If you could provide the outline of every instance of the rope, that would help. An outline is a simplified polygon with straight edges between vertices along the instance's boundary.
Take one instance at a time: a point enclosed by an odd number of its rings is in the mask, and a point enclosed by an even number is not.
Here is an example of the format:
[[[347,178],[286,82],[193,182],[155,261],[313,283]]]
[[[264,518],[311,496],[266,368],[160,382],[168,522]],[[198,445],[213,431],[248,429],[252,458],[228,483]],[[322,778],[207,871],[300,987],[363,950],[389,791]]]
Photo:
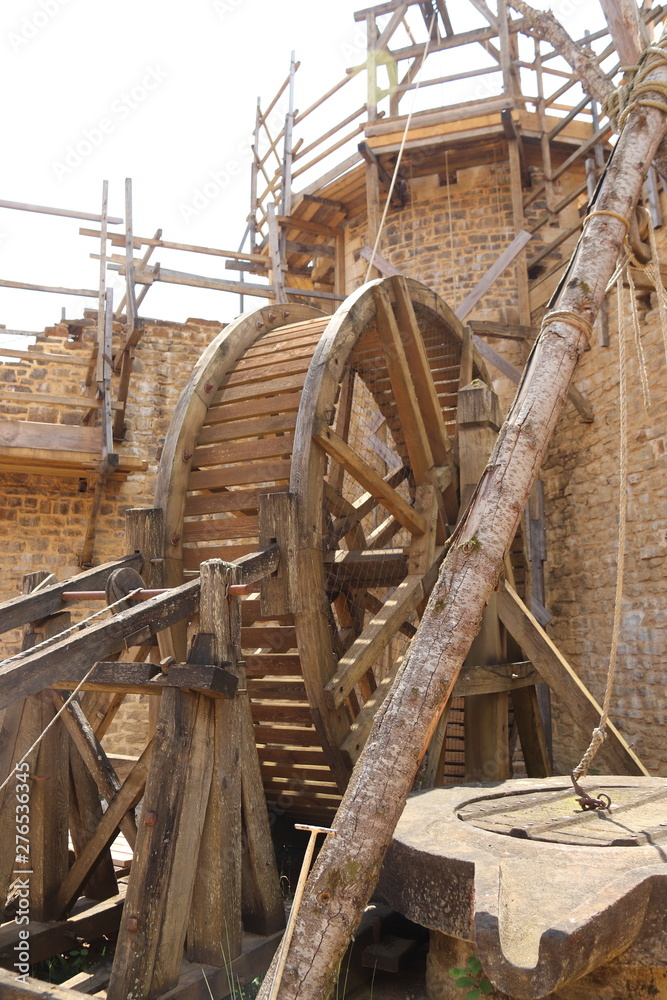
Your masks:
[[[80,630],[90,622],[105,613],[112,610],[132,597],[141,592],[142,588],[136,588],[111,604],[105,606],[79,622],[60,632],[25,650],[23,650],[1,661],[0,666],[31,655],[39,649],[52,644],[61,640],[71,633]]]
[[[656,108],[667,115],[667,82],[653,80],[647,81],[646,76],[661,65],[667,65],[667,54],[665,50],[667,38],[663,38],[658,44],[648,46],[642,55],[638,66],[624,67],[624,72],[634,77],[629,82],[621,84],[603,103],[603,113],[614,122],[619,133],[623,128],[630,114],[639,106]],[[645,96],[656,93],[663,95],[665,101]]]
[[[436,16],[435,10],[429,26],[429,36],[425,44],[424,51],[418,69],[411,107],[407,119],[393,174],[380,223],[365,276],[364,283],[368,282],[373,263],[376,256],[391,200],[410,126],[415,106],[417,94],[421,81],[421,71],[429,50],[431,42],[431,35]]]
[[[586,337],[590,341],[593,329],[591,322],[584,317],[568,310],[552,310],[543,317],[541,325],[542,329],[553,322],[565,322],[578,328]]]
[[[578,781],[587,774],[591,763],[605,739],[615,675],[621,619],[624,573],[626,534],[627,500],[627,365],[625,338],[623,278],[620,273],[617,279],[618,337],[619,345],[619,412],[620,418],[619,435],[619,496],[617,573],[611,645],[604,699],[599,724],[593,731],[589,746],[573,774],[574,779]]]
[[[608,216],[614,218],[623,223],[626,227],[626,235],[630,230],[630,223],[625,216],[612,210],[605,210],[601,209],[592,211],[584,218],[583,225],[585,226],[588,221],[596,216]]]
[[[17,770],[41,742],[45,736],[78,693],[95,668],[96,664],[94,663],[55,715],[29,749],[25,753],[21,759],[14,765],[7,778],[0,786],[0,793],[6,787]]]

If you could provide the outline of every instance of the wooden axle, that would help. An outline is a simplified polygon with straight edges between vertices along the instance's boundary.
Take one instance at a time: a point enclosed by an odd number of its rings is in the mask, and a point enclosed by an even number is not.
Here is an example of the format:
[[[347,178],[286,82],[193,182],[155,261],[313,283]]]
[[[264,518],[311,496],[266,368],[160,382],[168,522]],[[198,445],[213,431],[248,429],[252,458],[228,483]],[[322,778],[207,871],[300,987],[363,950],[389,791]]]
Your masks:
[[[67,591],[61,594],[62,601],[70,602],[83,601],[107,601],[108,597],[105,591],[90,590],[92,591]],[[133,594],[130,594],[124,599],[141,601],[168,593],[171,588],[157,588],[153,589],[143,589]],[[249,585],[243,584],[234,584],[227,587],[227,596],[247,596],[252,593],[252,589]]]

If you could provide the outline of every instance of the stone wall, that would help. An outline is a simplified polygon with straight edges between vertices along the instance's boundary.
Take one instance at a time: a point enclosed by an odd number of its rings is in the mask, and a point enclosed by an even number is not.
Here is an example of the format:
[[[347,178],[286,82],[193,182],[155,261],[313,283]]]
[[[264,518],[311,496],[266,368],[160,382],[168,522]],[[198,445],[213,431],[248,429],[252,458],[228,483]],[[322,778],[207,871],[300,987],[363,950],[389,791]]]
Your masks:
[[[199,356],[224,325],[219,322],[193,319],[183,324],[148,320],[136,350],[126,413],[126,434],[120,451],[146,461],[147,470],[108,480],[95,536],[94,565],[113,559],[125,553],[125,511],[131,507],[152,506],[159,454],[176,402]],[[83,469],[74,475],[32,475],[0,473],[0,552],[4,569],[0,592],[0,601],[18,595],[24,574],[40,570],[52,572],[61,580],[80,572],[79,561],[92,504],[94,476]],[[59,424],[80,424],[84,412],[79,408],[31,403],[31,389],[55,395],[86,396],[86,366],[3,362],[0,366],[0,383],[13,386],[18,402],[0,402],[0,416]],[[35,352],[89,357],[95,340],[95,314],[87,312],[85,321],[57,325],[38,335]],[[147,719],[145,699],[129,698],[110,729],[105,742],[121,754],[144,748]],[[2,636],[2,656],[17,650],[18,631]],[[101,607],[97,605],[71,605],[74,616],[82,617]],[[123,329],[115,329],[114,343],[118,342]]]

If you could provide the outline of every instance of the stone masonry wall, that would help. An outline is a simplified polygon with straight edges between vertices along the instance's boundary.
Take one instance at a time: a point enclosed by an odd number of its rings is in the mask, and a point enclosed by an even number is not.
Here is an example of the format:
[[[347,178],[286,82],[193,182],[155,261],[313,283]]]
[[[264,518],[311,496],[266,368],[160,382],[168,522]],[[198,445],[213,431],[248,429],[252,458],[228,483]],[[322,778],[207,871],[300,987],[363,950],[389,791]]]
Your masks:
[[[100,564],[125,553],[125,511],[131,507],[152,506],[159,452],[180,393],[201,353],[223,326],[217,321],[189,320],[183,324],[148,320],[136,350],[126,414],[127,433],[119,450],[148,462],[146,471],[108,480],[95,537],[94,564]],[[2,601],[18,595],[24,574],[43,569],[53,573],[61,580],[80,572],[79,561],[92,502],[94,475],[90,476],[91,488],[80,493],[80,485],[86,485],[86,472],[82,470],[79,476],[0,474],[0,551],[4,569],[0,595]],[[0,364],[0,383],[15,390],[18,402],[0,403],[0,417],[57,423],[80,423],[84,410],[30,402],[30,388],[55,395],[86,395],[86,367],[7,362]],[[129,697],[106,736],[105,745],[112,746],[115,752],[130,753],[143,748],[147,723],[146,698]],[[34,351],[89,357],[95,338],[94,314],[87,313],[86,327],[63,323],[39,335]],[[17,649],[18,632],[3,635],[2,656]],[[71,605],[72,612],[80,618],[101,607],[97,605]],[[117,328],[115,343],[122,332]],[[80,339],[71,341],[72,332]]]

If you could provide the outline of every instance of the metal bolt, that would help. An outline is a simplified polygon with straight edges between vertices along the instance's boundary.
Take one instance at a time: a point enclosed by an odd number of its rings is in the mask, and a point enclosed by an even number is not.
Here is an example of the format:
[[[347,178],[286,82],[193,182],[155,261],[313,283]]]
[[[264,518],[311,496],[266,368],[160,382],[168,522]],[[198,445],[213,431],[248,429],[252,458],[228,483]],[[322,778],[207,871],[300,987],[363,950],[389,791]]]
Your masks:
[[[289,318],[290,314],[291,313],[287,310],[283,310],[282,313],[282,317],[285,319]]]
[[[276,319],[276,315],[273,311],[268,314],[268,318],[270,322],[272,322]]]
[[[263,329],[265,325],[263,321],[259,320],[256,323],[256,328],[259,330]]]
[[[150,826],[154,826],[157,821],[157,814],[153,811],[151,811],[146,813],[144,820],[145,825]]]
[[[138,921],[137,917],[129,917],[126,922],[126,926],[128,931],[138,931]]]
[[[188,462],[191,458],[193,454],[186,449],[183,453],[182,457],[184,462]]]
[[[207,393],[213,390],[213,383],[207,382],[204,388]]]
[[[171,544],[173,545],[177,545],[180,540],[180,534],[175,534],[171,536]]]

